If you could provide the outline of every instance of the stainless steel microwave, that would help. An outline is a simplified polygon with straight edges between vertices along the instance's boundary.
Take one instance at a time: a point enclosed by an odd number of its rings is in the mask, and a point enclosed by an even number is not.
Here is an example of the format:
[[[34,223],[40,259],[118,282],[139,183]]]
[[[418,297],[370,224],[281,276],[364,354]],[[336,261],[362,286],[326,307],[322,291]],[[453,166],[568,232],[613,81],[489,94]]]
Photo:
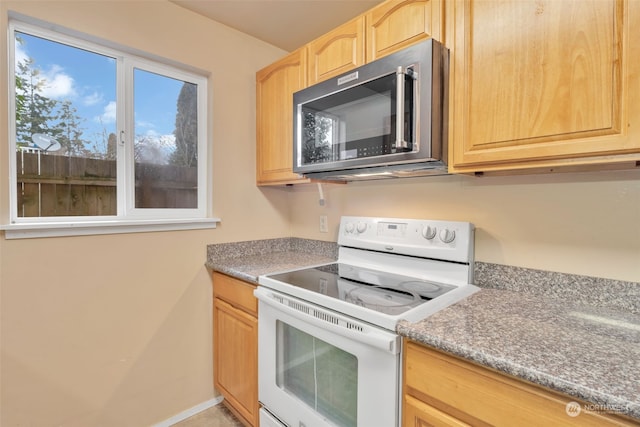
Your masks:
[[[346,73],[296,92],[293,96],[294,122],[293,171],[311,178],[333,180],[352,180],[442,174],[447,174],[447,121],[449,52],[443,45],[435,40],[429,39]]]

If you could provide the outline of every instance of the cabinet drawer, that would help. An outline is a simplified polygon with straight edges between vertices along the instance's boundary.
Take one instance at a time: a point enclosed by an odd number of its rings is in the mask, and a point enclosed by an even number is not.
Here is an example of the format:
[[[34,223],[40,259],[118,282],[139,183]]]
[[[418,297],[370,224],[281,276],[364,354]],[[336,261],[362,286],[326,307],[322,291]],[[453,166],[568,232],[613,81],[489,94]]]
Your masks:
[[[567,403],[578,400],[496,372],[412,342],[407,341],[405,356],[405,394],[413,396],[422,401],[471,425],[513,426],[518,425],[567,425],[594,426],[637,425],[619,417],[583,412],[574,417],[567,415]]]
[[[403,427],[424,427],[428,426],[433,427],[470,427],[469,425],[413,397],[406,394],[404,398],[403,415]]]
[[[243,310],[257,317],[257,300],[253,294],[256,286],[252,284],[214,271],[213,276],[213,293],[215,298],[220,298],[235,307]]]

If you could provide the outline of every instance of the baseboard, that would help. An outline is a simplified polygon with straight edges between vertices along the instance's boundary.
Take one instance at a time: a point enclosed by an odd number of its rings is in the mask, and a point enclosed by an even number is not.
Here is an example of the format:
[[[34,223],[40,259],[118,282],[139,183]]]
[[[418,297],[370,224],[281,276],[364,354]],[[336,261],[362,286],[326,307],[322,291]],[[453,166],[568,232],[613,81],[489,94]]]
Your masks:
[[[217,397],[199,404],[157,424],[153,425],[153,427],[170,427],[177,423],[205,410],[217,405],[223,401],[223,396],[219,396]]]

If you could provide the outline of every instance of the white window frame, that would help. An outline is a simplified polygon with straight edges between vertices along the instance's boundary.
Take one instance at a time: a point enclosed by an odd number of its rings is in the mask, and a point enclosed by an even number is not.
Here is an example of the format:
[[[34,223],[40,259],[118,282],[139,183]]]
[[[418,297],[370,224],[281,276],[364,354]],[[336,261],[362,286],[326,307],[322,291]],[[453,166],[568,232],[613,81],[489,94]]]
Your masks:
[[[8,124],[10,191],[10,223],[0,226],[5,232],[6,239],[96,234],[107,234],[133,232],[215,228],[220,219],[212,216],[211,189],[211,178],[212,165],[208,151],[212,134],[208,130],[208,76],[204,72],[161,58],[148,55],[89,36],[19,15],[9,13],[9,119]],[[113,216],[29,217],[19,217],[17,210],[17,195],[15,99],[15,35],[16,31],[72,46],[116,59],[117,113],[117,213]],[[133,78],[134,68],[197,84],[198,138],[198,186],[197,195],[198,207],[194,209],[143,209],[135,207],[134,141]]]

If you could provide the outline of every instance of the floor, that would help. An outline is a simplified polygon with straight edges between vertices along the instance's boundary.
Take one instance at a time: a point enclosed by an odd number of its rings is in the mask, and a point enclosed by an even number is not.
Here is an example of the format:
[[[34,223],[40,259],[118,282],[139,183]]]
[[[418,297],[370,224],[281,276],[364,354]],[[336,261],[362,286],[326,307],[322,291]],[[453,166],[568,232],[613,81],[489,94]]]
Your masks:
[[[223,404],[219,404],[212,407],[178,423],[173,425],[173,427],[244,427]]]

